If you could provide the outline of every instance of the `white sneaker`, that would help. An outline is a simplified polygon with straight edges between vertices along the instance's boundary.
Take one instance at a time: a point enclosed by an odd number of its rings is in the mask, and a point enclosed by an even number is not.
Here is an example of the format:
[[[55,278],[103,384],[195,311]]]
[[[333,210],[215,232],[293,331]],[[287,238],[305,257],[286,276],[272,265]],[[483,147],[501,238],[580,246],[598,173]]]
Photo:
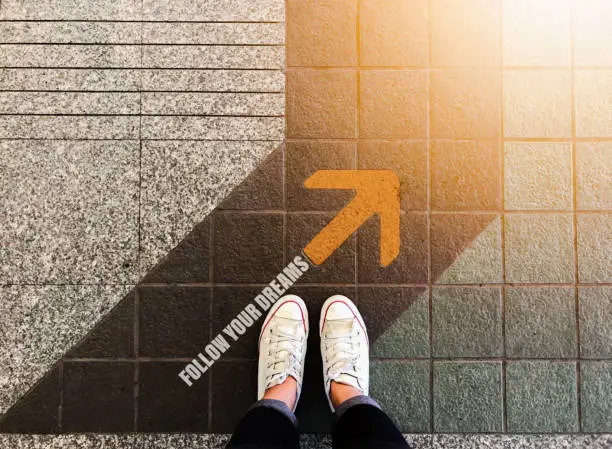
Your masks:
[[[297,382],[297,390],[296,405],[300,395],[303,381],[304,365],[307,345],[308,331],[308,318],[306,306],[301,298],[295,295],[288,295],[279,299],[270,310],[262,326],[259,339],[258,394],[258,400],[261,400],[268,389],[282,383],[291,375]]]
[[[361,391],[364,395],[368,395],[369,389],[369,345],[366,327],[362,317],[354,303],[346,297],[341,295],[336,295],[329,298],[322,307],[319,330],[321,339],[321,351],[323,366],[324,387],[331,410],[335,411],[330,398],[331,381],[335,381],[339,383],[349,385]]]

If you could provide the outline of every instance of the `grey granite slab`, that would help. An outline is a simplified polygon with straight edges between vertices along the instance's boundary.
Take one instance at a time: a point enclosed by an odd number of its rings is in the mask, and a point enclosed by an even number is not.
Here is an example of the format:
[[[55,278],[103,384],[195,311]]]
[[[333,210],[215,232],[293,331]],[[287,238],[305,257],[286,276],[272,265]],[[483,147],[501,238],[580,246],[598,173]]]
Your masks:
[[[604,449],[612,446],[612,435],[498,435],[449,434],[445,435],[433,435],[432,441],[434,449]]]
[[[0,145],[0,193],[2,214],[0,220],[0,284],[82,283],[133,283],[135,279],[138,251],[138,157],[139,145],[137,141],[61,141],[1,140]]]
[[[98,285],[73,285],[21,286],[15,285],[0,287],[0,329],[2,329],[0,341],[0,413],[4,412],[40,378],[68,349],[82,338],[86,333],[132,287],[128,286]]]
[[[192,0],[188,2],[181,1],[153,0],[143,0],[143,20],[194,21],[284,21],[284,0]]]
[[[47,0],[43,1],[37,0],[3,0],[0,10],[0,19],[21,20],[134,20],[140,20],[141,0]]]
[[[283,71],[241,70],[172,70],[146,69],[141,71],[142,81],[142,89],[146,91],[156,90],[165,91],[186,91],[257,92],[284,92],[285,77]]]
[[[59,116],[45,115],[41,116],[23,115],[11,115],[9,116],[0,116],[0,138],[7,139],[137,139],[139,135],[139,129],[140,121],[138,116]]]
[[[284,64],[284,48],[277,46],[208,46],[174,45],[170,46],[160,45],[143,45],[142,66],[148,68],[213,68],[217,69],[230,68],[255,69],[281,69]]]
[[[128,23],[106,22],[31,22],[0,22],[0,43],[39,43],[43,44],[64,43],[141,43],[141,24],[136,22]]]
[[[1,68],[0,73],[0,90],[38,90],[59,91],[66,90],[103,91],[133,91],[139,89],[141,73],[136,69],[56,69],[34,68],[11,69]]]
[[[284,112],[284,94],[230,93],[178,93],[156,92],[154,93],[143,93],[142,98],[142,113],[154,115],[159,114],[202,115],[232,115],[255,116],[282,116]],[[0,95],[0,110],[2,103],[2,99]]]
[[[284,42],[285,26],[281,23],[152,23],[148,22],[142,24],[142,37],[143,43],[152,44],[219,44],[231,45],[280,44]]]
[[[140,108],[140,95],[136,93],[108,93],[100,92],[94,93],[60,92],[0,92],[0,114],[139,114]]]
[[[232,188],[239,184],[258,164],[267,155],[277,148],[280,142],[218,142],[174,141],[144,141],[142,148],[141,232],[141,273],[145,272],[170,250],[228,194]]]
[[[175,117],[143,116],[142,121],[142,139],[191,139],[214,140],[279,140],[283,138],[284,122],[283,118],[257,117]]]
[[[94,68],[113,67],[140,67],[141,56],[139,46],[119,45],[52,45],[40,44],[30,45],[9,44],[0,46],[0,64],[4,67],[20,68],[25,67],[90,67]]]

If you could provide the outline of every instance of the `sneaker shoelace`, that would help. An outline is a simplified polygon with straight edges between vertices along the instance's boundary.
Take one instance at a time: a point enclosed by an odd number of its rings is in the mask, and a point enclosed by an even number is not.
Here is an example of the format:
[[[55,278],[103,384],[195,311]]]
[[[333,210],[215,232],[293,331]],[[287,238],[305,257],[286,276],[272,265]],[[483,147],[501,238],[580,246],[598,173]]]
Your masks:
[[[294,329],[284,326],[279,326],[270,329],[270,350],[268,354],[270,360],[267,366],[266,387],[268,388],[280,384],[290,375],[297,379],[301,378],[299,374],[302,356],[301,351],[302,351],[304,335]]]
[[[328,324],[332,329],[325,332],[325,337],[331,348],[325,351],[328,363],[327,376],[330,380],[336,380],[341,374],[349,375],[359,380],[359,375],[357,366],[357,362],[360,356],[359,351],[361,343],[359,338],[359,330],[354,321],[350,329],[347,333],[347,329],[340,329],[334,330],[332,325]]]

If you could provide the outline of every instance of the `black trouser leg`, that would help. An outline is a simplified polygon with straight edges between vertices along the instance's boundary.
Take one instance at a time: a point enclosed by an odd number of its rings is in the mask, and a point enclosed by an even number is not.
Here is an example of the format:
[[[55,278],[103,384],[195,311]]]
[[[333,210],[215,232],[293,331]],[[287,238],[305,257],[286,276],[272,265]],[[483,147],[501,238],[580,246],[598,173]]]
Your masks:
[[[366,404],[357,404],[345,410],[335,424],[332,435],[333,449],[410,449],[401,433],[387,415],[380,409],[374,405]]]
[[[236,428],[226,448],[231,449],[299,449],[299,434],[294,422],[290,418],[287,414],[282,412],[277,409],[265,406],[255,406],[248,411]]]

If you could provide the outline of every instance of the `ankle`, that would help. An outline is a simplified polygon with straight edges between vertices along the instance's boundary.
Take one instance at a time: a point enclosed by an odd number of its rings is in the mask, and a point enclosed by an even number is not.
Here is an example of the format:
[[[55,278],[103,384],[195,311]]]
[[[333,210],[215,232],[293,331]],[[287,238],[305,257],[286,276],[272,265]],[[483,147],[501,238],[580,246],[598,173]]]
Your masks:
[[[262,399],[272,399],[281,401],[285,403],[289,408],[289,409],[294,410],[296,404],[297,398],[297,381],[293,377],[289,376],[284,382],[278,385],[272,387],[267,390],[266,391]]]
[[[332,381],[330,388],[330,398],[333,406],[336,410],[342,403],[354,397],[363,395],[364,393],[360,390],[352,386],[339,383]]]

